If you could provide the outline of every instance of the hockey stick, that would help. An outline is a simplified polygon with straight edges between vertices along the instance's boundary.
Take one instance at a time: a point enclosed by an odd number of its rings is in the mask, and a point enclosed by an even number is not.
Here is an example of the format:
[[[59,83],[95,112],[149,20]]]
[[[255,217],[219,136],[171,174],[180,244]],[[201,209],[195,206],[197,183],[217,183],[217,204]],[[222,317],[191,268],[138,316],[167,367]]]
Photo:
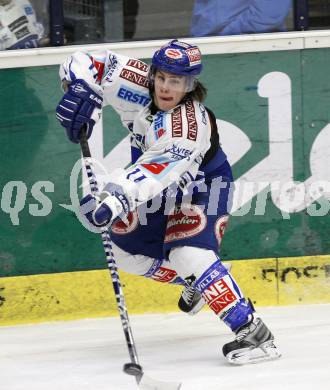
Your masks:
[[[143,369],[139,362],[135,344],[129,320],[125,299],[120,280],[116,263],[113,255],[110,235],[107,228],[103,227],[101,231],[102,242],[106,257],[107,265],[111,277],[118,310],[127,345],[131,362],[124,364],[123,369],[126,374],[135,376],[139,388],[143,390],[179,390],[181,386],[181,383],[168,382],[162,382],[148,377],[144,374]],[[84,164],[89,182],[90,189],[92,194],[97,196],[99,193],[98,184],[93,169],[91,154],[86,134],[85,128],[82,128],[80,143]]]

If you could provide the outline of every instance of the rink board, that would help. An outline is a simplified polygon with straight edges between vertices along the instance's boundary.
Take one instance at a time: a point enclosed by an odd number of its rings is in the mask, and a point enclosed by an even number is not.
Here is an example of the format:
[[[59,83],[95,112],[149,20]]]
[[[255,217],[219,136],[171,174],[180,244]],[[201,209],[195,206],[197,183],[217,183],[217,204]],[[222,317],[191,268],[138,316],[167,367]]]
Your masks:
[[[117,309],[108,270],[89,271],[2,278],[0,282],[0,325],[5,325],[48,321],[111,316],[117,315]],[[311,256],[292,258],[274,258],[250,260],[240,260],[232,262],[232,273],[246,296],[251,298],[256,306],[266,306],[298,304],[325,303],[330,303],[330,256]],[[122,280],[129,313],[133,314],[150,313],[163,313],[177,311],[177,301],[182,287],[166,285],[143,278],[121,273]]]

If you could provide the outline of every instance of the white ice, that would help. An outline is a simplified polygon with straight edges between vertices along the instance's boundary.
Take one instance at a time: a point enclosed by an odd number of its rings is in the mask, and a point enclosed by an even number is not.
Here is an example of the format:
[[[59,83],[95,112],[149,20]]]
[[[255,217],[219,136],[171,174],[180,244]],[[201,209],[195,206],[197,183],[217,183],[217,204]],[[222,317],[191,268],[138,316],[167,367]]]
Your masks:
[[[131,316],[131,324],[135,338],[140,361],[147,375],[158,380],[183,382],[181,390],[330,390],[330,304],[315,305],[261,308],[258,312],[274,334],[283,356],[279,360],[244,366],[232,366],[227,363],[221,353],[221,346],[233,338],[230,332],[211,312],[203,312],[194,317],[181,314]],[[137,389],[134,378],[123,373],[122,366],[129,360],[119,318],[94,319],[23,326],[0,327],[0,390],[130,390]]]

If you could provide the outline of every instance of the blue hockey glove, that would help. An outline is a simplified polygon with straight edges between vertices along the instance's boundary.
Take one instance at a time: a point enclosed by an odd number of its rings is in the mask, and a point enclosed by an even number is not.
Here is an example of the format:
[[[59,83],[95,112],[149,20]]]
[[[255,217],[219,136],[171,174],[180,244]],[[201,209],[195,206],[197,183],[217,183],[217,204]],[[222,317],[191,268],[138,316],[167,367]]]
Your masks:
[[[68,90],[63,96],[56,109],[56,116],[60,123],[66,130],[68,138],[75,143],[79,143],[82,126],[86,125],[86,134],[88,139],[91,136],[93,128],[96,122],[101,116],[103,97],[93,91],[85,81],[81,79],[77,79],[69,85]]]
[[[116,191],[111,193],[106,190],[112,189],[117,186],[111,185],[107,185],[99,198],[89,194],[80,200],[80,213],[89,226],[93,228],[95,227],[99,228],[100,227],[110,226],[114,221],[120,218],[125,222],[127,219],[127,215],[129,211],[129,205],[125,195]]]

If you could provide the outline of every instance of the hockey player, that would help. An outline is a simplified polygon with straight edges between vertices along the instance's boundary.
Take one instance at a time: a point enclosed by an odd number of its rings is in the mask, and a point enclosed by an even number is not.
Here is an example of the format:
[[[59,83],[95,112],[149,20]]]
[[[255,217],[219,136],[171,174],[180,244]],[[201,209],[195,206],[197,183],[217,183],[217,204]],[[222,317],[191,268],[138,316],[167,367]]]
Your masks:
[[[0,50],[11,49],[21,49],[34,48],[39,46],[39,41],[42,37],[44,33],[43,25],[37,22],[35,12],[30,2],[26,0],[0,0]]]
[[[236,335],[235,340],[224,345],[223,352],[230,363],[238,364],[273,359],[280,356],[271,333],[261,319],[255,316],[252,303],[244,297],[237,284],[220,259],[218,253],[220,242],[227,222],[230,204],[230,190],[233,179],[230,166],[220,145],[215,115],[202,104],[207,91],[197,78],[202,69],[201,54],[198,47],[173,39],[154,53],[151,68],[143,62],[108,51],[93,53],[78,52],[69,57],[60,68],[60,76],[66,91],[57,108],[57,116],[71,141],[78,143],[82,127],[86,128],[89,137],[104,105],[111,105],[119,114],[123,123],[130,132],[132,165],[128,168],[111,173],[99,199],[87,194],[81,201],[81,214],[92,227],[109,226],[113,245],[114,256],[120,269],[161,282],[180,284],[185,287],[179,301],[180,310],[195,314],[206,302],[213,312],[227,324]]]

